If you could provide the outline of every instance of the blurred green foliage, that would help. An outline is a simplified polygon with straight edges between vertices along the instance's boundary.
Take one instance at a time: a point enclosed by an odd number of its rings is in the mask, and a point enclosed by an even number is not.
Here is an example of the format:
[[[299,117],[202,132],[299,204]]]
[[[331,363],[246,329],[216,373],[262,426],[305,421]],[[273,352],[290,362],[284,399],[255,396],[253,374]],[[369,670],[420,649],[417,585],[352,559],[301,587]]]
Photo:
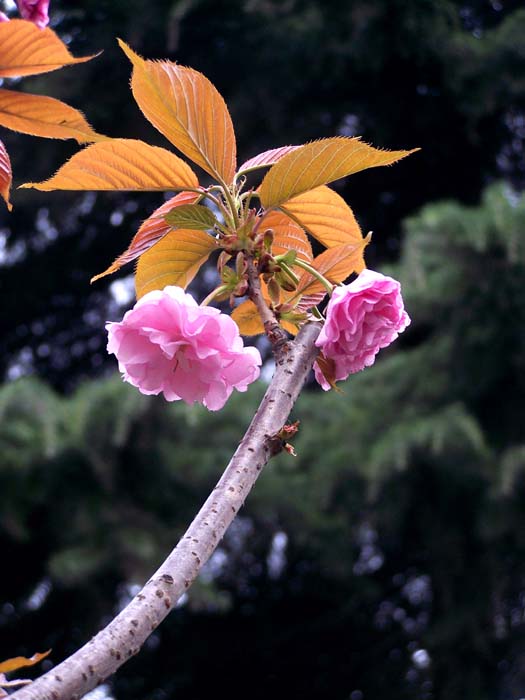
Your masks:
[[[428,205],[406,221],[401,259],[389,270],[402,281],[412,325],[394,346],[382,353],[375,366],[351,378],[344,386],[344,395],[312,389],[302,394],[292,417],[301,419],[296,459],[283,454],[267,466],[246,505],[197,584],[140,655],[120,671],[112,686],[117,700],[191,699],[227,693],[230,698],[252,697],[359,698],[486,700],[520,698],[525,684],[525,446],[523,426],[525,411],[525,199],[505,184],[493,184],[472,207],[449,201]],[[236,394],[219,414],[142,396],[115,377],[83,384],[71,397],[61,397],[36,378],[10,383],[0,390],[0,551],[3,560],[0,657],[52,646],[55,663],[97,630],[171,549],[227,462],[265,388],[257,385],[245,395]]]

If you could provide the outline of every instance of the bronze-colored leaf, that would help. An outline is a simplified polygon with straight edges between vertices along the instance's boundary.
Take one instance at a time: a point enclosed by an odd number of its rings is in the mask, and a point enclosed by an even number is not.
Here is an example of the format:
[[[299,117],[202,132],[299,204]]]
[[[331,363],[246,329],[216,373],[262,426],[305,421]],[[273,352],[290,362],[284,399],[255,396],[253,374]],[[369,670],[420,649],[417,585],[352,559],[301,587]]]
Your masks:
[[[134,260],[147,251],[173,229],[165,220],[165,215],[171,211],[176,207],[193,203],[199,199],[200,195],[194,192],[185,192],[183,191],[168,200],[154,211],[153,214],[144,221],[133,238],[127,249],[103,272],[95,276],[91,279],[91,283],[99,279],[116,271],[125,264]]]
[[[32,666],[38,663],[45,658],[51,653],[51,649],[43,653],[35,653],[32,657],[28,658],[20,656],[8,659],[0,663],[0,673],[8,673],[20,669],[20,668]]]
[[[238,174],[245,174],[254,170],[273,165],[286,155],[300,147],[301,146],[283,146],[285,147],[274,148],[261,153],[254,157],[246,161],[239,167]]]
[[[185,155],[215,178],[228,184],[232,182],[236,166],[236,145],[233,125],[226,105],[222,97],[210,81],[200,73],[167,60],[158,61],[144,60],[127,46],[124,42],[119,40],[119,44],[134,66],[131,84],[134,97],[146,118]]]
[[[307,294],[301,297],[295,308],[300,312],[305,312],[318,305],[322,302],[326,295],[326,292],[318,292],[311,294]]]
[[[316,360],[317,365],[321,372],[323,376],[332,389],[333,389],[339,393],[344,393],[336,386],[336,367],[335,362],[332,358],[328,358],[324,356],[322,352],[320,352],[317,357]]]
[[[232,311],[231,317],[238,325],[240,334],[246,336],[253,336],[262,334],[265,332],[262,320],[255,304],[250,300],[245,300]],[[292,335],[297,335],[297,327],[292,323],[288,321],[280,321],[280,325]]]
[[[304,145],[289,153],[271,167],[262,182],[259,191],[261,202],[266,209],[279,206],[296,196],[330,182],[368,168],[391,164],[415,151],[389,151],[377,149],[361,141],[357,138],[335,137],[320,140]]]
[[[26,183],[20,187],[25,188],[31,187],[43,191],[63,190],[140,191],[161,191],[194,188],[198,186],[197,176],[184,161],[163,148],[151,146],[141,141],[132,139],[111,139],[87,147],[74,155],[48,180],[37,183]]]
[[[361,230],[350,207],[346,203],[341,196],[327,186],[321,186],[303,193],[289,200],[281,207],[283,211],[303,227],[315,238],[327,248],[353,242],[359,242],[362,238]]]
[[[20,19],[13,19],[8,22],[0,22],[0,78],[33,75],[53,71],[68,65],[86,62],[99,54],[78,58],[73,57],[66,46],[50,28],[41,29],[35,26],[32,22]]]
[[[251,336],[258,335],[264,333],[264,325],[255,305],[251,300],[245,300],[233,309],[231,316],[233,320],[238,324],[240,335]]]
[[[75,138],[79,143],[85,143],[105,140],[109,138],[95,132],[80,112],[72,107],[54,98],[0,89],[0,125],[18,132],[43,137],[61,139]]]
[[[200,231],[179,229],[181,230],[171,231],[156,244],[140,257],[137,265],[135,282],[137,299],[153,290],[162,289],[168,285],[174,285],[186,288],[213,251],[219,249],[216,240],[210,235]]]
[[[308,239],[301,227],[284,214],[277,211],[271,211],[263,217],[259,230],[272,229],[274,233],[274,239],[272,247],[272,253],[274,256],[284,254],[290,250],[297,250],[298,257],[307,262],[311,262],[313,258],[312,248]]]
[[[369,242],[367,238],[358,243],[348,244],[327,249],[313,260],[312,266],[332,283],[342,283],[354,272],[359,273],[365,268],[363,254],[365,245]],[[326,291],[323,284],[307,271],[303,271],[295,295],[298,293],[310,295]]]

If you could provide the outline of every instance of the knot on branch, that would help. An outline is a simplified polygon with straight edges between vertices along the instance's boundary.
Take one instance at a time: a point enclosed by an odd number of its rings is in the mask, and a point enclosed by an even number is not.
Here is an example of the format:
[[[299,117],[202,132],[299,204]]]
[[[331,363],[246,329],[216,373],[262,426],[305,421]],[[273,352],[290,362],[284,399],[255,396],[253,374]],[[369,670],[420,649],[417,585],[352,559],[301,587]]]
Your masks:
[[[295,450],[292,444],[288,441],[295,436],[299,430],[300,421],[296,421],[290,424],[285,424],[279,432],[271,436],[267,436],[267,438],[270,454],[273,457],[283,451],[287,452],[293,456],[297,456]]]
[[[291,351],[291,341],[286,332],[280,325],[277,320],[266,320],[264,323],[265,332],[272,346],[272,351],[276,361],[281,359]]]

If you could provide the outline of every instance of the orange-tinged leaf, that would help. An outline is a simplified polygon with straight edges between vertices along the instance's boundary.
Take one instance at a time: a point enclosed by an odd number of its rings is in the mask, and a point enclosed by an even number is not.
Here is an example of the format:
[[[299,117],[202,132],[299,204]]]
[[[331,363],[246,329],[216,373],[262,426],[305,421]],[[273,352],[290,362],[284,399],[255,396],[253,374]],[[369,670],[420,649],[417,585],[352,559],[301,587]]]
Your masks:
[[[10,205],[9,197],[12,180],[12,170],[9,156],[2,141],[0,141],[0,194],[4,200],[9,210],[13,209],[11,203]]]
[[[245,300],[233,309],[231,316],[233,320],[238,324],[240,335],[251,336],[258,335],[264,333],[264,325],[255,305],[251,300]]]
[[[321,372],[325,379],[332,389],[341,394],[344,393],[336,384],[336,368],[335,361],[331,358],[326,358],[321,351],[316,358],[316,362]]]
[[[14,19],[7,22],[0,23],[0,78],[40,74],[58,69],[64,66],[88,61],[96,55],[78,58],[73,57],[66,46],[50,28],[40,29],[31,22],[19,19]]]
[[[358,243],[347,244],[330,248],[326,250],[314,259],[312,266],[332,283],[339,283],[344,281],[354,272],[360,273],[365,268],[363,254],[365,246],[368,242],[368,238]],[[299,280],[297,290],[294,295],[298,293],[310,295],[325,291],[324,285],[311,274],[305,270]]]
[[[271,149],[261,153],[254,157],[246,161],[239,167],[238,174],[244,174],[260,168],[267,167],[273,165],[286,155],[300,147],[301,146],[286,146],[272,149]]]
[[[199,72],[166,60],[158,61],[145,60],[135,53],[120,39],[119,44],[133,65],[131,85],[134,97],[146,118],[170,141],[183,153],[216,179],[229,183],[233,180],[236,166],[236,145],[233,125],[226,105],[222,97],[210,81]]]
[[[19,132],[36,136],[61,139],[74,138],[80,143],[86,143],[104,140],[108,138],[95,132],[86,120],[80,111],[54,98],[0,89],[0,125]]]
[[[154,246],[140,257],[137,265],[135,281],[137,298],[141,298],[145,294],[153,290],[162,289],[167,285],[175,285],[186,288],[193,278],[212,252],[218,248],[216,240],[210,235],[198,230],[181,229],[176,231],[172,231],[165,236]]]
[[[263,231],[267,229],[272,229],[274,233],[274,241],[272,247],[272,253],[274,256],[284,254],[290,250],[296,250],[299,258],[307,262],[311,262],[313,258],[312,248],[308,239],[302,228],[284,214],[277,211],[272,211],[265,215],[260,225],[259,230]]]
[[[322,302],[326,295],[326,291],[320,291],[315,293],[302,296],[296,306],[296,310],[305,312]]]
[[[315,238],[327,248],[353,242],[359,242],[362,238],[361,230],[350,207],[346,203],[341,196],[331,189],[325,186],[321,186],[297,196],[287,202],[282,206],[282,210],[303,227]]]
[[[160,191],[194,188],[198,186],[197,176],[186,163],[170,152],[162,148],[151,146],[139,140],[127,139],[111,139],[87,147],[77,153],[57,171],[53,177],[40,183],[25,183],[22,188],[32,187],[41,191],[64,190],[101,190]]]
[[[231,317],[238,324],[240,335],[253,336],[262,334],[265,332],[263,323],[255,305],[251,300],[245,300],[232,311]],[[283,328],[293,335],[297,334],[297,328],[294,324],[287,321],[281,321],[280,324]]]
[[[139,228],[127,249],[103,272],[95,276],[91,279],[91,283],[118,270],[123,265],[134,260],[151,248],[155,244],[173,229],[165,220],[165,215],[178,206],[194,203],[201,196],[197,193],[183,191],[168,200],[154,211],[151,216],[146,219]]]
[[[298,331],[298,327],[293,323],[281,319],[279,322],[282,327],[289,332],[293,336],[297,335]]]
[[[293,197],[327,183],[368,168],[391,164],[417,150],[409,151],[387,151],[377,149],[361,141],[357,138],[335,137],[316,141],[302,146],[285,156],[269,170],[262,182],[259,191],[261,202],[266,209],[284,204]]]
[[[34,654],[32,657],[28,658],[19,656],[0,662],[0,673],[8,673],[20,669],[20,668],[32,666],[38,663],[45,658],[51,653],[51,649],[46,652]]]

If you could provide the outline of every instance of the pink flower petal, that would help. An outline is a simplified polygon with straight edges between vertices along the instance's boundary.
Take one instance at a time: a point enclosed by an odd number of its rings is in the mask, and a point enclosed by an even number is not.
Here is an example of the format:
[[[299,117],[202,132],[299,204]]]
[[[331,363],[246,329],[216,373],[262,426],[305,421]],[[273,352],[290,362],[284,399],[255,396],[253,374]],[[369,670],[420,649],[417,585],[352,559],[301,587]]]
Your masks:
[[[17,0],[18,9],[22,17],[23,18],[32,22],[41,29],[45,28],[49,22],[48,10],[49,6],[49,0]]]
[[[188,403],[200,402],[211,410],[221,409],[234,389],[244,391],[259,376],[261,361],[259,350],[252,347],[245,348],[237,326],[231,318],[214,308],[199,306],[193,298],[179,287],[167,287],[161,291],[150,292],[140,299],[132,310],[128,311],[120,323],[107,323],[108,337],[108,352],[116,355],[123,378],[145,394],[163,394],[168,401],[183,400]]]
[[[336,287],[327,307],[326,321],[316,343],[327,360],[333,361],[336,381],[346,379],[349,375],[357,372],[373,364],[380,349],[389,345],[410,324],[410,319],[404,308],[399,282],[374,271],[366,269],[349,285]],[[316,379],[325,391],[332,387],[316,362],[314,368]]]

